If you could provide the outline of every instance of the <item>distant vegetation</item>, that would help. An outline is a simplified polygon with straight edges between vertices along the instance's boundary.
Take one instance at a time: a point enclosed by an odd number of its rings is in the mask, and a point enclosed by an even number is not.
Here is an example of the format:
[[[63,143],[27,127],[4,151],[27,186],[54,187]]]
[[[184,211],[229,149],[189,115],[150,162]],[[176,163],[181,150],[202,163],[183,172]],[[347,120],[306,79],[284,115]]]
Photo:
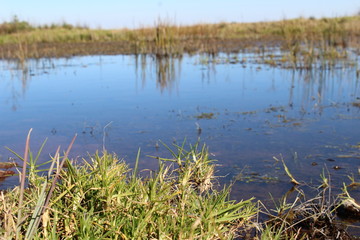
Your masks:
[[[34,26],[29,23],[26,21],[20,21],[18,17],[14,16],[11,21],[7,22],[6,21],[0,24],[0,32],[1,36],[11,34],[28,32],[33,31],[37,29],[57,29],[61,28],[70,30],[73,29],[86,29],[89,27],[85,26],[74,26],[65,22],[64,22],[60,24],[55,24],[38,26]]]
[[[271,22],[200,24],[189,26],[180,26],[167,21],[158,21],[154,27],[147,27],[135,29],[104,30],[98,29],[90,29],[85,26],[75,26],[65,23],[40,26],[34,26],[15,17],[12,21],[0,24],[0,58],[27,59],[25,58],[58,57],[81,55],[112,54],[155,54],[159,56],[178,56],[186,53],[191,54],[201,53],[214,54],[221,52],[229,53],[247,51],[262,53],[268,52],[279,48],[285,54],[280,57],[270,56],[264,60],[267,64],[278,65],[286,62],[288,66],[298,68],[308,68],[319,62],[323,63],[335,59],[343,59],[348,57],[350,48],[354,49],[360,45],[360,16],[348,16],[346,17],[316,19],[312,17],[307,19],[303,18]]]

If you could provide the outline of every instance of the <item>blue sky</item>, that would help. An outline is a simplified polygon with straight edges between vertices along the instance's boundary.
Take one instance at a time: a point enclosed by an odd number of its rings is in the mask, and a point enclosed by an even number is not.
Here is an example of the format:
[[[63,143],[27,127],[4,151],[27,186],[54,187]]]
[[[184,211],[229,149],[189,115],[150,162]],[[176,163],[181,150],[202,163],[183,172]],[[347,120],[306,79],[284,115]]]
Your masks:
[[[10,20],[12,16],[17,15],[21,20],[25,20],[35,24],[56,23],[60,23],[64,21],[74,24],[88,25],[93,28],[119,28],[126,27],[131,28],[143,26],[153,26],[155,22],[159,17],[177,24],[210,23],[225,21],[248,22],[287,19],[301,16],[306,17],[312,16],[319,17],[331,17],[355,14],[360,11],[360,0],[303,0],[299,1],[287,0],[252,0],[248,1],[242,0],[150,0],[103,0],[99,1],[87,0],[64,0],[60,1],[42,0],[18,0],[8,1],[0,0],[0,21],[6,21]]]

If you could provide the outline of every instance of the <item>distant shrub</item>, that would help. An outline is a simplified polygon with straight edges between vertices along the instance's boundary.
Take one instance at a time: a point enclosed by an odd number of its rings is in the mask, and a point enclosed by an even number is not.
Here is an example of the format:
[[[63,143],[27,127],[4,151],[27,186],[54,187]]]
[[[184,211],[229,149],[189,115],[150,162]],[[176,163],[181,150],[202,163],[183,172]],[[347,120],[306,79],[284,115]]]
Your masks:
[[[74,26],[70,24],[64,22],[61,26],[62,28],[70,30],[74,28]]]
[[[0,25],[0,34],[10,34],[18,32],[28,31],[33,29],[33,25],[32,27],[28,22],[24,21],[20,21],[17,16],[14,16],[11,22],[5,22],[1,24]]]

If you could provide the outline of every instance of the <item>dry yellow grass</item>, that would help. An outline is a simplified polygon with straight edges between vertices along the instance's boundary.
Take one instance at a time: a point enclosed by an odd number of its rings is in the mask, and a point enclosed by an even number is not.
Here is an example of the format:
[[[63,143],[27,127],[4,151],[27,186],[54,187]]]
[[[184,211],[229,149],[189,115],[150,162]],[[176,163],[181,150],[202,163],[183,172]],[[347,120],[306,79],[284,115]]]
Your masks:
[[[74,27],[65,24],[54,27],[31,27],[28,23],[18,22],[12,31],[0,25],[0,58],[17,58],[19,50],[27,50],[24,57],[45,57],[100,54],[145,54],[149,53],[163,56],[172,55],[180,55],[184,53],[203,53],[236,52],[246,49],[268,49],[274,47],[279,47],[283,50],[289,51],[296,59],[301,52],[305,51],[307,56],[315,57],[314,49],[319,49],[327,55],[333,58],[340,57],[339,49],[355,48],[360,46],[360,16],[351,16],[338,18],[308,19],[302,18],[271,22],[200,24],[188,26],[184,26],[165,21],[159,20],[154,27],[145,27],[134,29],[103,30]],[[92,44],[87,46],[83,44]]]

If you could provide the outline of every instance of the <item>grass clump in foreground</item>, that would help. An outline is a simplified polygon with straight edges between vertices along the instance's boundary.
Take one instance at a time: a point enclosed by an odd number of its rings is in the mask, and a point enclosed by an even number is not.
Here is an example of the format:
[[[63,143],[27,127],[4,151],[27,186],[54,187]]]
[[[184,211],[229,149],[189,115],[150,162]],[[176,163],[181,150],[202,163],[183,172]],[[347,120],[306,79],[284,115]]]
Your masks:
[[[133,170],[115,155],[105,151],[101,154],[97,153],[80,163],[69,160],[68,155],[74,142],[75,137],[62,157],[59,148],[49,162],[52,166],[47,170],[39,170],[37,164],[43,144],[35,157],[29,149],[30,132],[26,142],[24,157],[14,153],[24,162],[20,180],[20,186],[8,191],[0,191],[0,232],[3,239],[185,239],[337,239],[354,239],[337,219],[341,212],[347,214],[358,214],[360,207],[350,196],[345,186],[342,194],[334,198],[330,192],[330,184],[323,184],[318,196],[308,200],[299,187],[301,183],[296,181],[283,161],[284,168],[293,183],[298,185],[294,186],[299,194],[292,202],[288,198],[293,190],[289,191],[276,206],[274,210],[270,210],[260,201],[257,207],[251,199],[238,202],[229,200],[230,187],[217,191],[213,185],[214,167],[213,160],[209,159],[207,147],[196,144],[185,151],[185,142],[180,146],[175,146],[175,150],[168,148],[172,155],[169,159],[156,157],[159,161],[158,171],[143,170],[138,172],[139,152]],[[266,216],[266,220],[259,221],[259,214]],[[26,177],[29,186],[24,189]]]
[[[204,147],[200,148],[197,144],[186,151],[183,146],[177,146],[175,151],[170,150],[174,157],[170,159],[159,158],[159,167],[157,171],[138,171],[139,154],[134,169],[130,169],[124,161],[118,159],[116,155],[105,152],[101,154],[97,153],[81,163],[75,164],[67,158],[71,145],[63,157],[59,156],[59,149],[51,160],[52,166],[47,174],[34,174],[37,170],[34,166],[38,157],[34,157],[29,151],[29,136],[24,158],[19,157],[23,160],[25,168],[28,157],[31,171],[27,171],[26,176],[30,176],[27,189],[22,188],[25,175],[21,175],[22,182],[21,186],[0,194],[1,201],[0,212],[0,228],[3,236],[7,239],[15,238],[20,239],[127,239],[230,239],[238,237],[241,232],[257,211],[254,203],[250,200],[237,202],[229,200],[229,187],[218,191],[214,189],[212,183],[214,179],[214,166],[208,156],[208,150]],[[166,165],[164,161],[173,163]],[[66,168],[61,168],[65,164]]]

